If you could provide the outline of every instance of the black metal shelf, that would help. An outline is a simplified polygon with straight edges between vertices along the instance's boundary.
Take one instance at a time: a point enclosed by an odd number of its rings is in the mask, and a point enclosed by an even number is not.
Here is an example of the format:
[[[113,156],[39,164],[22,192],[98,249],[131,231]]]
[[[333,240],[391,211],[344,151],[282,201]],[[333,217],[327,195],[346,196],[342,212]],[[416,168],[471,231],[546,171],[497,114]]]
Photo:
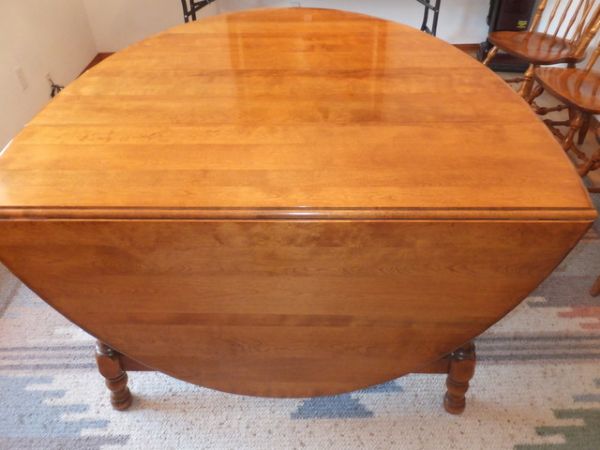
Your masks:
[[[184,20],[187,24],[190,20],[195,21],[197,18],[196,14],[197,12],[211,3],[212,3],[216,0],[181,0],[182,3]]]
[[[435,36],[437,32],[438,21],[441,4],[441,0],[415,0],[425,7],[423,21],[421,26],[421,30]],[[432,14],[432,23],[429,27],[429,17],[431,12]]]
[[[424,6],[424,12],[423,21],[421,26],[421,30],[426,32],[435,36],[437,31],[438,21],[441,3],[441,0],[415,0]],[[196,13],[203,8],[217,0],[181,0],[182,3],[184,20],[187,24],[190,20],[195,21],[197,18]],[[430,13],[432,16],[431,26],[429,26]]]

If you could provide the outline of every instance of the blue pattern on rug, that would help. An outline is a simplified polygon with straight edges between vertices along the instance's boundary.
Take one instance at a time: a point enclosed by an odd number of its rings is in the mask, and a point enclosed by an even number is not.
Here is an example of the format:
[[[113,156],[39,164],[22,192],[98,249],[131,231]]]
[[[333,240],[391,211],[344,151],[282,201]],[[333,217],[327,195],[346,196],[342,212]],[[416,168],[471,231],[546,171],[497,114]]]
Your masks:
[[[291,413],[291,419],[331,419],[362,418],[371,417],[375,414],[366,408],[353,394],[341,394],[341,395],[313,398],[302,401],[295,412]],[[370,387],[357,392],[357,394],[372,394],[395,393],[403,392],[403,388],[394,381],[390,381],[385,383]]]
[[[359,392],[364,393],[378,393],[376,394],[383,393],[392,393],[403,392],[403,388],[394,381],[390,381],[385,383],[369,387],[364,389]]]
[[[302,401],[297,410],[291,414],[291,419],[335,419],[366,418],[371,417],[375,414],[369,410],[358,399],[349,394],[342,394],[334,396],[312,398]]]
[[[61,398],[66,394],[65,390],[35,390],[27,389],[30,385],[47,384],[52,383],[53,378],[48,376],[32,377],[12,377],[0,376],[0,439],[0,448],[32,448],[57,449],[61,448],[98,449],[102,446],[107,445],[125,444],[130,437],[123,435],[105,435],[81,436],[82,431],[90,429],[105,429],[109,424],[109,420],[87,419],[69,420],[64,418],[64,414],[81,413],[89,411],[89,406],[84,404],[56,405],[48,404],[47,400]]]

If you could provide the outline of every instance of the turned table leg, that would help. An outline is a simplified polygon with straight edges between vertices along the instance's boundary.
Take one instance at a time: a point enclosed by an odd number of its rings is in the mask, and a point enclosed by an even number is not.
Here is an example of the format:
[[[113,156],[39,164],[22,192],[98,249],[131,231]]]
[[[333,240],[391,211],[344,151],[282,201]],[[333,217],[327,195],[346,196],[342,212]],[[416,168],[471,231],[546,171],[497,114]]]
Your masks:
[[[106,385],[111,392],[111,403],[114,409],[121,410],[125,410],[131,405],[132,397],[129,389],[127,386],[128,378],[127,374],[123,369],[120,362],[119,353],[100,341],[96,342],[96,359],[99,371],[104,378]]]
[[[475,345],[471,342],[458,349],[450,355],[449,369],[446,383],[447,391],[444,400],[444,406],[447,412],[454,414],[459,414],[464,411],[466,402],[465,395],[469,387],[469,382],[474,375],[476,360]]]

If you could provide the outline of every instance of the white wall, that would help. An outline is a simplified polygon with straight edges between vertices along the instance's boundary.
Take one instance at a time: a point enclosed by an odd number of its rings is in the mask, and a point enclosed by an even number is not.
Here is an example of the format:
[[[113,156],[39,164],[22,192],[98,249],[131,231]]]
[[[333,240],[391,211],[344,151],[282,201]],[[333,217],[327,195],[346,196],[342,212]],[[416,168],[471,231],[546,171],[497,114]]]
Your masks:
[[[488,28],[486,21],[489,5],[488,0],[442,0],[437,36],[452,43],[478,43],[485,40]],[[423,6],[413,0],[298,0],[290,3],[299,3],[303,6],[310,7],[323,7],[347,10],[371,15],[410,25],[416,27],[420,27],[423,16]]]
[[[79,74],[97,53],[84,8],[80,0],[0,0],[0,149],[49,101],[50,87],[45,75],[50,73],[56,83],[67,84]],[[28,87],[23,89],[16,72],[20,67]]]
[[[181,0],[83,0],[85,5],[96,44],[100,52],[110,52],[117,51],[132,43],[182,22]],[[363,13],[417,26],[421,25],[423,7],[414,0],[218,0],[201,11],[200,16],[210,15],[250,8],[295,6],[335,8]],[[489,5],[488,0],[444,0],[442,7],[438,32],[438,36],[453,43],[476,43],[484,40],[487,34],[487,26],[485,22]]]
[[[182,9],[180,0],[82,0],[87,12],[92,33],[99,52],[115,52],[137,41],[163,30],[183,22],[182,15]],[[214,9],[212,5],[206,8]]]

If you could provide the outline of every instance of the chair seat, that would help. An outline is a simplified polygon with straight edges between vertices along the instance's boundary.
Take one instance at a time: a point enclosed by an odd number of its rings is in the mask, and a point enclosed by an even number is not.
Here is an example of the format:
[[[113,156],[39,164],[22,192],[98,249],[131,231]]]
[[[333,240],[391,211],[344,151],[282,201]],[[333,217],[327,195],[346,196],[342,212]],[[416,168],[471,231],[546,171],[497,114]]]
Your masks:
[[[488,37],[489,41],[501,50],[514,56],[525,60],[532,64],[541,65],[550,65],[560,63],[576,62],[584,58],[575,59],[573,55],[575,50],[572,44],[567,40],[541,33],[501,31],[490,33]]]
[[[587,112],[594,114],[600,114],[600,73],[592,71],[588,73],[579,69],[568,69],[552,67],[545,67],[535,69],[534,78],[548,91],[560,100],[566,103],[574,105],[581,110]]]

